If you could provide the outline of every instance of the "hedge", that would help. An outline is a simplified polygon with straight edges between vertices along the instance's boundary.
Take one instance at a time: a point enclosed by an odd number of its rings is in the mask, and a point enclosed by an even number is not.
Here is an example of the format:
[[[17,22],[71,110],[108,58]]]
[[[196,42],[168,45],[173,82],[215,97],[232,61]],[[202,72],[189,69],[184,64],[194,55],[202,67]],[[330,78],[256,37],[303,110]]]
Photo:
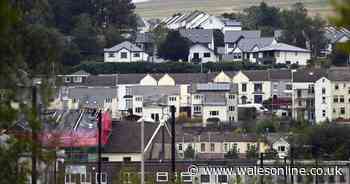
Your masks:
[[[104,74],[127,73],[194,73],[201,72],[201,67],[203,72],[207,73],[208,72],[228,71],[247,70],[264,70],[270,67],[267,65],[240,62],[242,63],[225,62],[217,63],[206,63],[202,65],[178,62],[154,63],[146,62],[124,63],[114,63],[92,62],[85,62],[81,64],[74,67],[67,72],[71,73],[79,70],[83,70],[92,74]]]

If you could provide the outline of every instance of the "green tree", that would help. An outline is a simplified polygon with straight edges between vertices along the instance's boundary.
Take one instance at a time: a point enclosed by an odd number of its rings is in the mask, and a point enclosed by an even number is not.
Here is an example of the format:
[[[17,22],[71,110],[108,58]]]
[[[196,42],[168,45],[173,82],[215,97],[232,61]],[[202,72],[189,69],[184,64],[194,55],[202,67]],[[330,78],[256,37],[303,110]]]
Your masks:
[[[158,49],[158,55],[163,58],[167,60],[177,61],[180,60],[187,61],[188,56],[189,52],[190,42],[187,38],[182,37],[179,32],[180,31],[169,31],[164,42],[162,43]]]
[[[335,11],[335,15],[332,17],[331,18],[331,22],[335,24],[336,26],[345,28],[350,29],[350,19],[349,21],[350,13],[350,2],[346,0],[331,0],[331,2],[333,6]],[[340,44],[337,46],[348,53],[350,53],[350,42],[348,40],[348,42],[344,44]]]
[[[88,14],[82,14],[74,18],[75,26],[75,27],[72,32],[72,34],[74,41],[79,47],[81,51],[82,55],[86,56],[91,55],[95,55],[100,52],[99,51],[100,47],[98,43],[97,33],[97,29],[96,28],[93,24],[93,22],[91,18]]]
[[[256,132],[259,134],[270,133],[277,132],[279,128],[279,126],[278,122],[273,119],[274,120],[270,120],[267,119],[257,122],[256,128]]]
[[[235,159],[239,158],[239,154],[237,148],[233,148],[229,150],[224,156],[226,159]]]
[[[193,146],[188,146],[184,152],[184,158],[187,159],[194,159],[195,157],[195,150],[191,147]]]
[[[256,146],[255,145],[251,145],[246,152],[246,157],[251,159],[258,158],[258,151]]]
[[[217,49],[217,47],[221,47],[225,46],[224,41],[224,35],[221,30],[216,30],[218,29],[214,30],[213,35],[214,37],[215,49]]]
[[[118,29],[120,29],[135,28],[137,24],[136,20],[136,16],[134,13],[135,6],[132,2],[132,0],[108,0],[110,1],[106,1],[106,14],[108,18],[106,19],[108,20],[107,24],[110,25],[110,24],[114,26]]]

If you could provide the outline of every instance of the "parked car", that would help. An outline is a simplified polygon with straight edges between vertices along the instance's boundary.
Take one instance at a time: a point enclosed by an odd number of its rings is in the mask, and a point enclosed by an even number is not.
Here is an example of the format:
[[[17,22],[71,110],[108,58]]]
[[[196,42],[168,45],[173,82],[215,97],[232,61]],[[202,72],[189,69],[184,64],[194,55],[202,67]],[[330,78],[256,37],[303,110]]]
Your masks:
[[[268,112],[268,109],[261,104],[253,103],[249,104],[241,104],[237,106],[240,108],[255,108],[257,112]]]

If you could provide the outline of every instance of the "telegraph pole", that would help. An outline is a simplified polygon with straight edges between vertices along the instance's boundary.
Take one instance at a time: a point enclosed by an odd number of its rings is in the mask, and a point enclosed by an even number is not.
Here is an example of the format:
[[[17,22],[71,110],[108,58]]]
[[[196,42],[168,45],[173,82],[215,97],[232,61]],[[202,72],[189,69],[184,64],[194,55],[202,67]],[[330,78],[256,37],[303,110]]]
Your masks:
[[[101,109],[98,114],[98,175],[97,180],[98,178],[98,184],[101,184],[101,165],[102,159],[101,155],[102,151],[102,134],[101,136],[102,132],[102,114]]]
[[[32,167],[31,176],[32,184],[36,184],[37,182],[37,170],[36,172],[37,166],[37,127],[36,122],[31,122],[32,134],[32,155],[31,153],[32,161]],[[32,110],[33,116],[37,117],[37,89],[35,85],[36,84],[33,84],[32,89]]]
[[[264,167],[263,163],[264,157],[264,153],[260,153],[260,167],[263,168]],[[261,175],[261,181],[260,179],[261,183],[262,184],[264,184],[264,175]]]
[[[175,163],[176,158],[175,147],[175,135],[176,137],[175,130],[175,110],[176,112],[175,106],[171,106],[170,108],[171,114],[171,135],[172,133],[171,139],[172,137],[171,144],[171,151],[172,167],[172,178],[173,176],[172,180],[175,181],[175,168],[176,170]]]

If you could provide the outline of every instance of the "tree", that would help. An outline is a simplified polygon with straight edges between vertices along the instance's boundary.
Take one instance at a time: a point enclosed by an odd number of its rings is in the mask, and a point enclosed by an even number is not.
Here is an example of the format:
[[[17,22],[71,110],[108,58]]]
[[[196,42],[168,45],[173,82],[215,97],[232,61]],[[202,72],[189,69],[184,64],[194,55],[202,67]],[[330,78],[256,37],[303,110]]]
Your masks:
[[[278,131],[279,127],[278,123],[274,120],[269,120],[265,119],[267,120],[263,120],[257,123],[256,128],[256,132],[259,134],[269,133],[276,132]]]
[[[98,53],[99,52],[99,48],[97,36],[97,30],[93,24],[91,17],[87,14],[82,14],[74,18],[75,26],[75,27],[72,32],[73,37],[74,41],[78,46],[82,53],[82,55],[88,56],[89,55],[94,55]]]
[[[231,149],[223,156],[227,159],[235,159],[239,158],[239,154],[237,148],[236,147]]]
[[[166,38],[162,44],[161,43],[159,49],[158,47],[158,52],[159,56],[167,60],[177,61],[180,60],[186,61],[188,57],[189,52],[190,42],[187,38],[182,37],[179,32],[180,31],[169,31],[169,32],[166,37]]]
[[[224,41],[224,35],[221,30],[216,29],[216,31],[215,29],[213,33],[214,39],[215,47],[217,50],[217,47],[221,47],[225,46]]]
[[[184,154],[184,158],[187,159],[194,159],[195,157],[195,150],[191,147],[193,146],[188,146],[185,151]]]
[[[251,159],[258,158],[258,151],[256,146],[255,145],[251,145],[246,152],[246,157]]]
[[[132,2],[132,0],[110,0],[106,2],[106,8],[107,24],[115,26],[118,29],[135,28],[137,24],[136,20],[136,16],[134,13],[135,6]]]
[[[335,14],[332,18],[331,16],[331,22],[335,24],[335,25],[339,27],[343,27],[349,29],[350,27],[350,19],[349,21],[350,13],[350,2],[346,0],[332,0],[331,2],[335,10]],[[343,44],[339,44],[339,46],[337,46],[348,53],[350,53],[350,42],[348,41],[347,43]]]

